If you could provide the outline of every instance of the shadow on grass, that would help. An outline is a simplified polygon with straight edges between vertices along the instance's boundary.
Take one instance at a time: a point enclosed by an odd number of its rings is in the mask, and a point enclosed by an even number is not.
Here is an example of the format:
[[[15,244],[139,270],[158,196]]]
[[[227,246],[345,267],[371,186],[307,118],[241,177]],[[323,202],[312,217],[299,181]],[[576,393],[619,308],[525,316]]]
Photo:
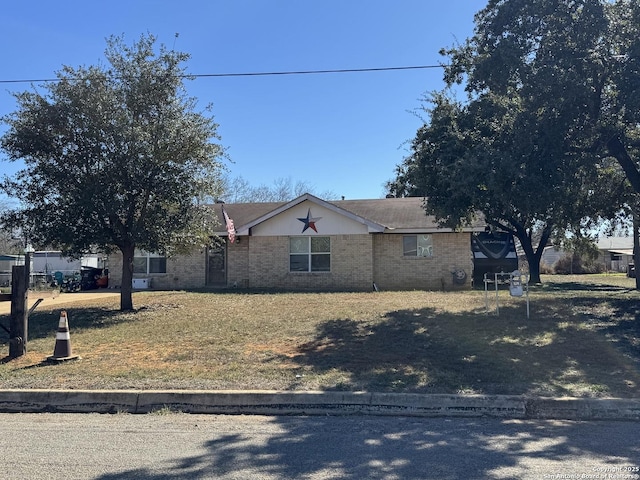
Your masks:
[[[560,282],[549,281],[536,286],[532,286],[532,289],[537,289],[541,291],[551,292],[558,291],[571,292],[569,291],[585,292],[624,293],[636,290],[635,289],[623,286],[619,286],[603,283],[591,283],[569,282]]]
[[[295,361],[302,367],[309,368],[317,373],[341,372],[348,379],[338,383],[331,389],[423,393],[457,393],[640,397],[640,362],[639,331],[637,319],[640,304],[629,305],[629,300],[611,301],[606,309],[601,309],[602,299],[580,299],[569,307],[566,299],[546,300],[543,305],[537,305],[529,321],[521,306],[500,307],[500,316],[475,313],[441,314],[430,308],[392,312],[378,322],[338,319],[324,323],[318,327],[314,340],[300,346]]]
[[[119,323],[123,323],[135,321],[137,311],[128,312],[124,312],[111,308],[89,307],[68,307],[63,309],[66,311],[70,330],[74,331],[77,330],[107,328]],[[48,338],[57,331],[60,317],[60,310],[44,311],[36,311],[29,315],[29,339],[33,340],[41,338]]]
[[[618,299],[611,302],[614,310],[613,317],[620,320],[605,323],[601,329],[601,333],[618,345],[621,350],[632,358],[637,362],[640,362],[640,300],[624,300]]]
[[[97,329],[108,328],[114,325],[135,321],[137,311],[123,312],[109,308],[89,307],[66,307],[66,311],[70,330],[77,331],[88,329]],[[36,311],[29,316],[29,341],[45,338],[55,338],[60,318],[60,309],[49,311]],[[27,370],[32,368],[57,365],[45,360],[40,363],[22,368],[22,370]],[[14,360],[8,356],[0,359],[0,365]],[[3,331],[4,335],[0,339],[9,341],[9,334]]]

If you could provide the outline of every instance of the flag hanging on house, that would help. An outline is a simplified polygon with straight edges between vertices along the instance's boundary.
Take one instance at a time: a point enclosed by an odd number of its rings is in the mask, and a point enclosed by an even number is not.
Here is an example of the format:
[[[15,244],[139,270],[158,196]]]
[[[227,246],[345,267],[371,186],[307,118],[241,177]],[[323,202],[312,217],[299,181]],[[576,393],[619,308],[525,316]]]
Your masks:
[[[222,211],[225,222],[229,240],[230,244],[235,242],[235,237],[236,233],[235,228],[233,221],[228,215],[224,207],[224,205],[222,205]]]

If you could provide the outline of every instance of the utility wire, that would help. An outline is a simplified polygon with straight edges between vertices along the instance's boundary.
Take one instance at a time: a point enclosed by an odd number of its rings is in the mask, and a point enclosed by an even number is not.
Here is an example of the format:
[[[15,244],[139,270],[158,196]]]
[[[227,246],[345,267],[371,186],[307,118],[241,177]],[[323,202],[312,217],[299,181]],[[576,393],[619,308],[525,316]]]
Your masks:
[[[226,77],[249,76],[264,76],[287,75],[323,74],[342,73],[390,71],[420,69],[441,68],[441,65],[424,65],[422,66],[385,67],[373,68],[347,69],[315,70],[301,71],[264,72],[248,73],[209,74],[193,75],[196,77]]]
[[[314,74],[327,74],[350,73],[372,72],[429,69],[442,68],[444,65],[421,65],[417,66],[384,67],[372,68],[346,69],[311,70],[295,71],[265,72],[231,73],[195,74],[184,74],[179,76],[185,78],[202,78],[225,77],[240,77],[263,76],[305,75]],[[0,84],[23,83],[56,82],[61,80],[58,78],[45,78],[43,79],[28,79],[6,80],[0,80]]]

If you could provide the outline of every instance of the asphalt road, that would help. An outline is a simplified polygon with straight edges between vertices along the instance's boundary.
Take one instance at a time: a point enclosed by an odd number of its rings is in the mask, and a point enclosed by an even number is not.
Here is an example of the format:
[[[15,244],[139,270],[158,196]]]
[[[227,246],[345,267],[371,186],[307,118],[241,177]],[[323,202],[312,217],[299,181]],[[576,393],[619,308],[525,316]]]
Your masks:
[[[352,416],[277,417],[273,416],[194,415],[169,413],[142,415],[118,414],[0,414],[0,479],[99,479],[104,480],[149,479],[527,479],[591,478],[606,479],[640,478],[640,428],[638,422],[593,422],[442,418]]]

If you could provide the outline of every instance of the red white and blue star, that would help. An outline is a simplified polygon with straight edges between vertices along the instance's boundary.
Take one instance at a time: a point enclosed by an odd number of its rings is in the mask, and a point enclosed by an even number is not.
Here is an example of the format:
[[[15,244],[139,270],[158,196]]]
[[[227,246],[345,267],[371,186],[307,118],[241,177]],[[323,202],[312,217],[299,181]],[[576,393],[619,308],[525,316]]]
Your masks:
[[[311,212],[309,207],[308,211],[307,216],[302,218],[296,218],[300,221],[304,223],[304,226],[302,232],[303,233],[308,229],[310,228],[316,232],[317,233],[318,231],[316,227],[316,222],[317,222],[323,218],[321,217],[312,217]]]

